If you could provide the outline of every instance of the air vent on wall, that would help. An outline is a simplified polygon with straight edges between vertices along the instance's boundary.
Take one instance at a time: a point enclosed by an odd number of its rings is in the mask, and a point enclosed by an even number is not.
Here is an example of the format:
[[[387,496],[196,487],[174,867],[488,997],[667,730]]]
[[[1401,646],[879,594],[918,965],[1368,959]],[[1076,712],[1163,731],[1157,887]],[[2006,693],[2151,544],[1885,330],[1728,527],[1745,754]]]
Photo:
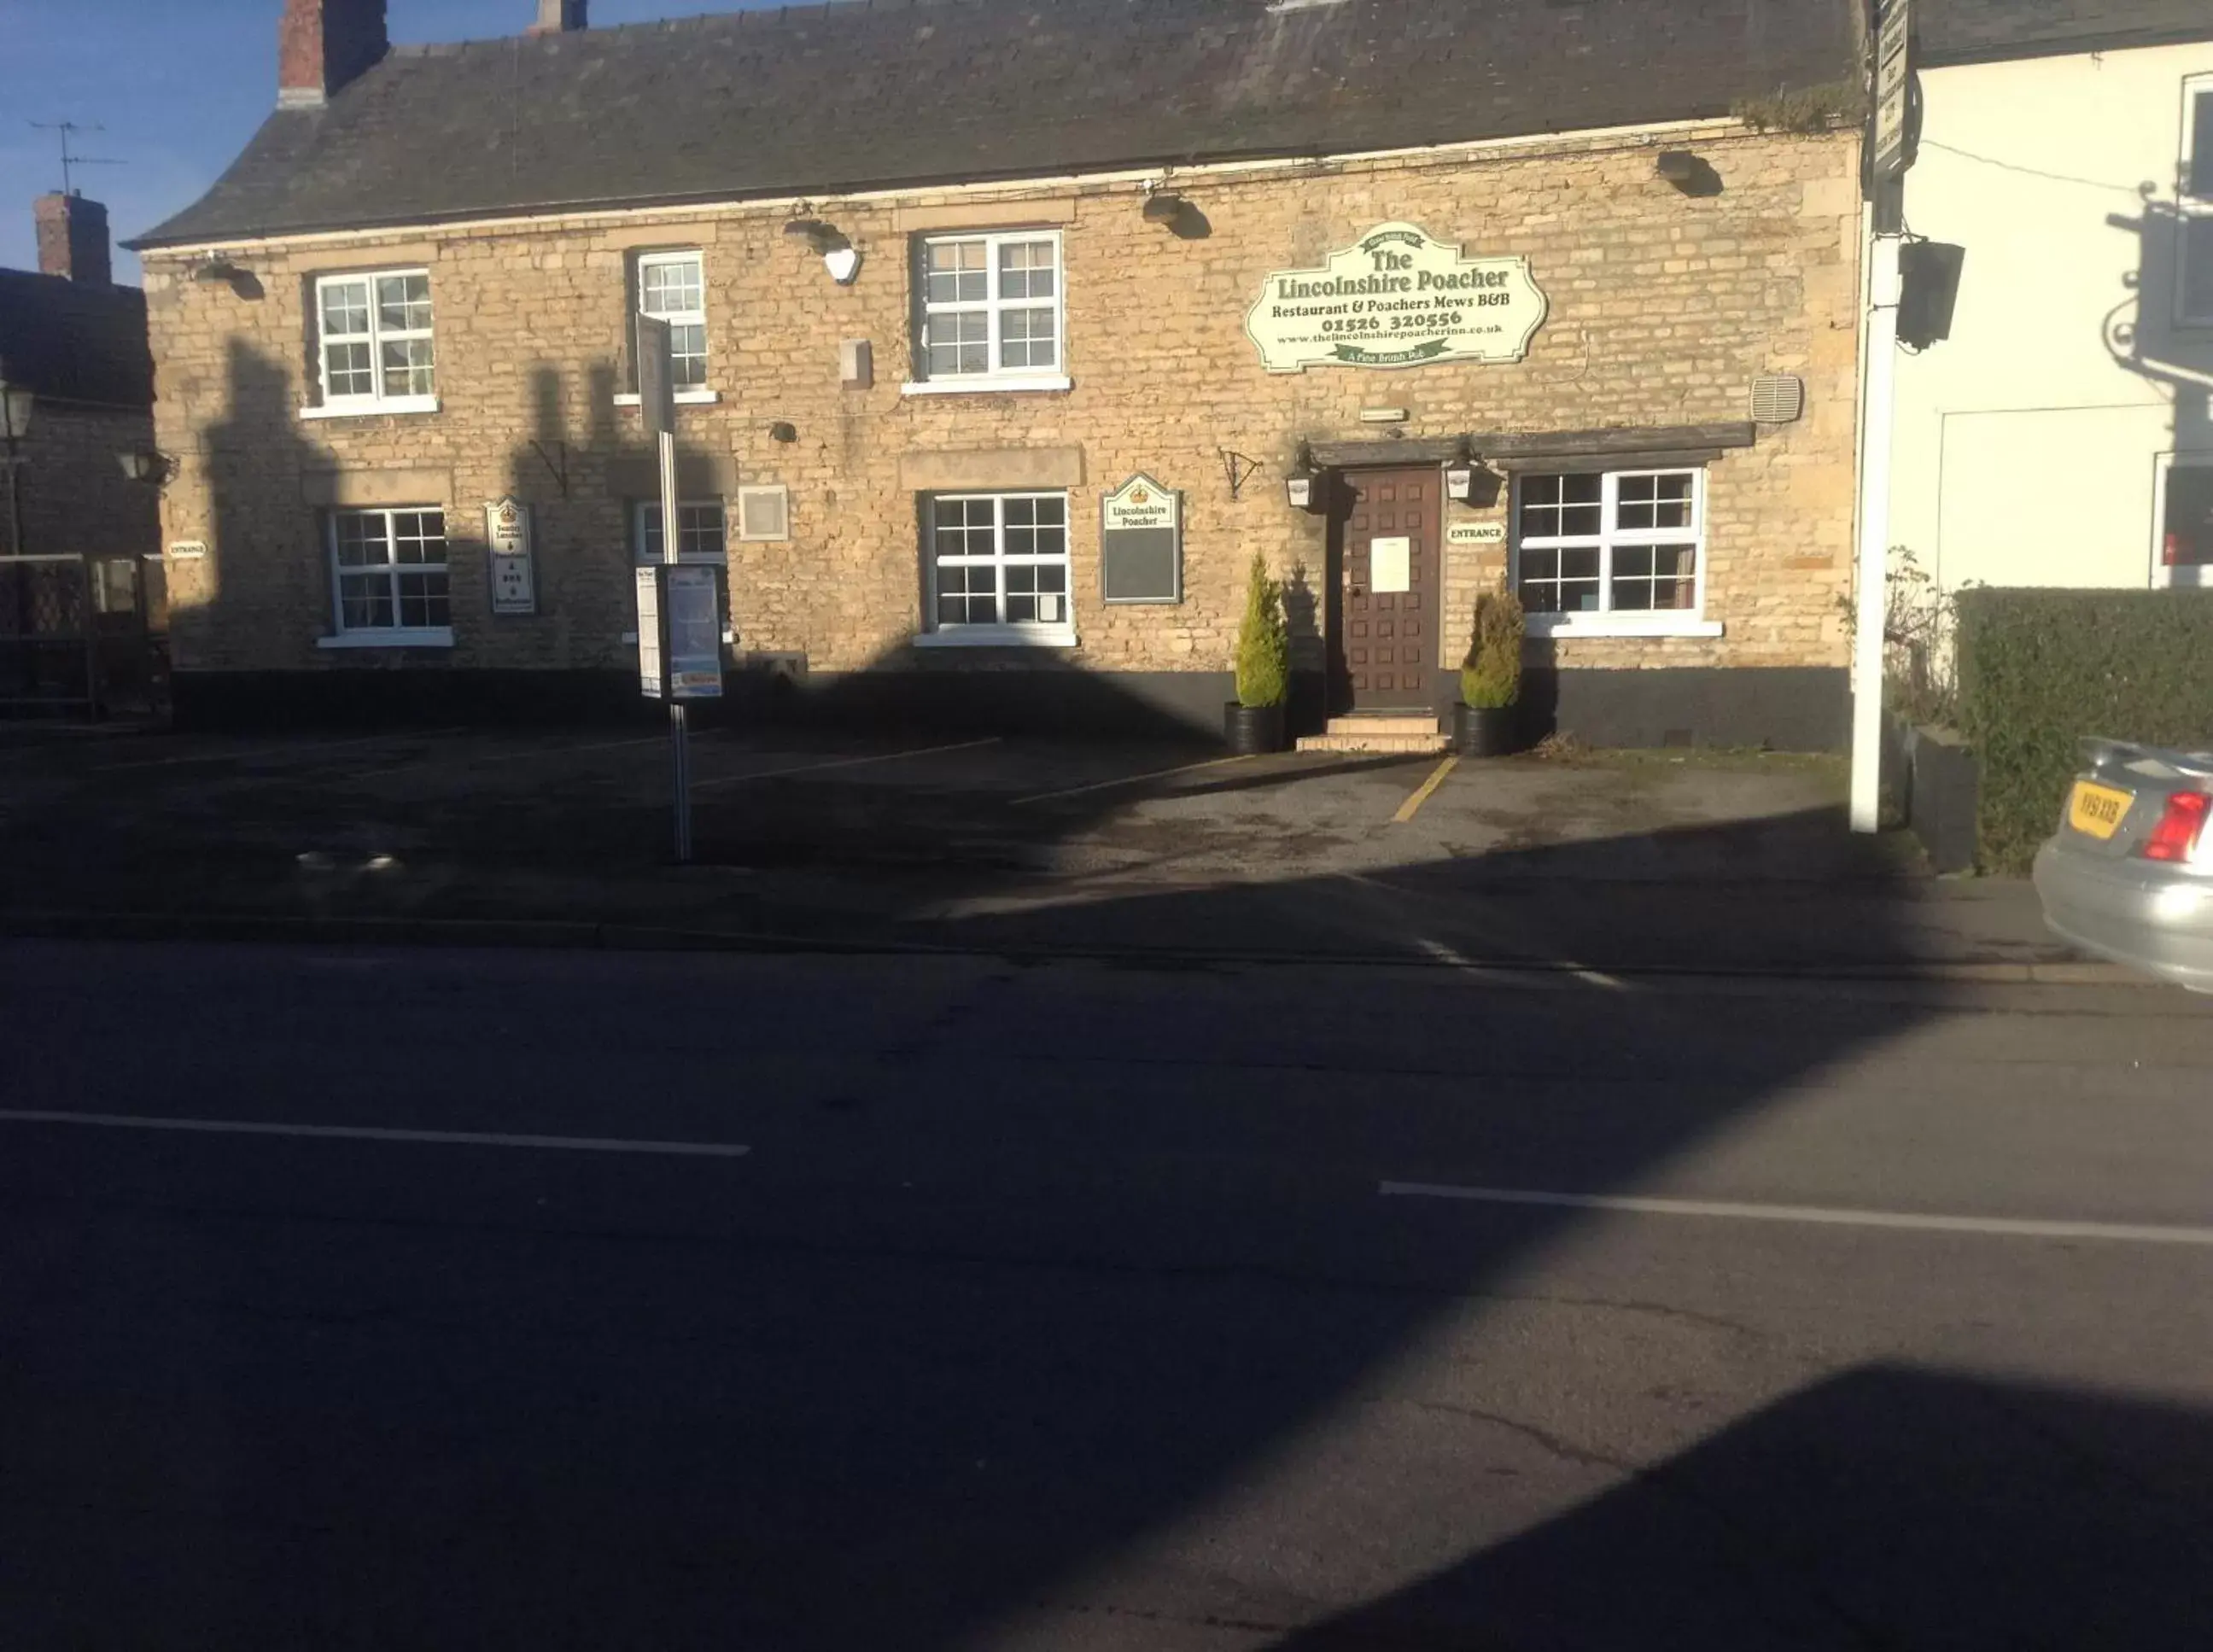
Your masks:
[[[1764,424],[1783,424],[1796,421],[1803,412],[1804,385],[1801,378],[1785,374],[1757,376],[1753,384],[1751,417],[1755,423]]]
[[[783,485],[741,486],[738,491],[739,539],[748,541],[787,539],[789,536],[788,494]]]

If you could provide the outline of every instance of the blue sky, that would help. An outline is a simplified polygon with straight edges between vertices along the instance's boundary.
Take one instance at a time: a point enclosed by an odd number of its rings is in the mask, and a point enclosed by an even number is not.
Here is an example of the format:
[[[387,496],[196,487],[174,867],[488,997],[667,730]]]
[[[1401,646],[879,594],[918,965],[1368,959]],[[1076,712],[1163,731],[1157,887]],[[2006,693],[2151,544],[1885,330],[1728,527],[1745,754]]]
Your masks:
[[[33,199],[62,186],[57,133],[33,130],[28,122],[68,120],[107,127],[80,139],[81,151],[129,163],[85,168],[76,177],[80,192],[108,204],[119,241],[152,226],[198,197],[227,167],[275,102],[275,41],[283,0],[0,0],[0,267],[35,268]],[[391,37],[400,42],[481,39],[518,33],[535,20],[536,0],[388,0]],[[592,0],[591,20],[598,26],[744,9],[747,0]],[[136,281],[137,261],[119,251],[119,277]]]

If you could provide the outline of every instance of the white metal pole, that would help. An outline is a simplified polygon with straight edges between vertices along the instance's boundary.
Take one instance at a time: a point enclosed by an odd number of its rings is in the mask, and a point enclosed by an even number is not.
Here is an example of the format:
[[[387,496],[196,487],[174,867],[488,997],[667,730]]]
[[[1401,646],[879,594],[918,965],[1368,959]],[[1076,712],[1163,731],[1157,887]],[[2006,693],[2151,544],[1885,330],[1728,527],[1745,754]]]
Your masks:
[[[1854,832],[1874,833],[1880,828],[1881,718],[1889,522],[1901,236],[1879,234],[1872,239],[1866,332],[1866,366],[1861,448],[1861,491],[1851,685],[1853,705],[1850,820]]]
[[[672,691],[668,704],[670,730],[675,857],[679,863],[688,863],[692,858],[692,840],[689,787],[688,733],[686,707]],[[672,568],[679,562],[680,527],[675,439],[672,431],[663,430],[657,436],[662,535],[662,564]],[[661,607],[665,619],[669,597],[665,587]]]

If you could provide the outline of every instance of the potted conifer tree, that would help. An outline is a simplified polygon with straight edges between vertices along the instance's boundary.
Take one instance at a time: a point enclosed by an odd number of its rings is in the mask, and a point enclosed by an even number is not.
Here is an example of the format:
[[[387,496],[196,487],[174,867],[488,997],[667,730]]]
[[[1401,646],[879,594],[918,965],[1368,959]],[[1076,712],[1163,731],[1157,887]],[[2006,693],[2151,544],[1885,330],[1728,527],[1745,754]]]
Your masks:
[[[1468,756],[1502,756],[1518,749],[1516,706],[1520,692],[1525,623],[1523,607],[1510,585],[1502,581],[1497,589],[1479,594],[1476,600],[1472,639],[1461,670],[1461,704],[1454,708],[1454,750]]]
[[[1265,558],[1256,552],[1251,567],[1246,606],[1238,636],[1235,673],[1237,699],[1225,706],[1225,736],[1230,749],[1240,756],[1278,751],[1285,747],[1285,707],[1289,688],[1289,643],[1280,584],[1270,576]]]

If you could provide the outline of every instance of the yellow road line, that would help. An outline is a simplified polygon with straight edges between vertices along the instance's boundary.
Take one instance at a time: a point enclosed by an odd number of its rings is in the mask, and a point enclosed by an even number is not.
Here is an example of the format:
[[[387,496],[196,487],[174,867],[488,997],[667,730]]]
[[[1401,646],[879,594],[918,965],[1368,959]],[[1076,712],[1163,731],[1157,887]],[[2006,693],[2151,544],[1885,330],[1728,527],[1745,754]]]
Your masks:
[[[1446,756],[1426,780],[1400,807],[1393,817],[1393,824],[1404,824],[1411,821],[1420,808],[1437,789],[1457,765],[1459,759],[1456,754]]]
[[[1247,761],[1247,756],[1232,756],[1193,763],[1167,769],[1121,777],[1083,785],[1015,799],[1013,806],[1019,807],[1082,795],[1179,774]]]

